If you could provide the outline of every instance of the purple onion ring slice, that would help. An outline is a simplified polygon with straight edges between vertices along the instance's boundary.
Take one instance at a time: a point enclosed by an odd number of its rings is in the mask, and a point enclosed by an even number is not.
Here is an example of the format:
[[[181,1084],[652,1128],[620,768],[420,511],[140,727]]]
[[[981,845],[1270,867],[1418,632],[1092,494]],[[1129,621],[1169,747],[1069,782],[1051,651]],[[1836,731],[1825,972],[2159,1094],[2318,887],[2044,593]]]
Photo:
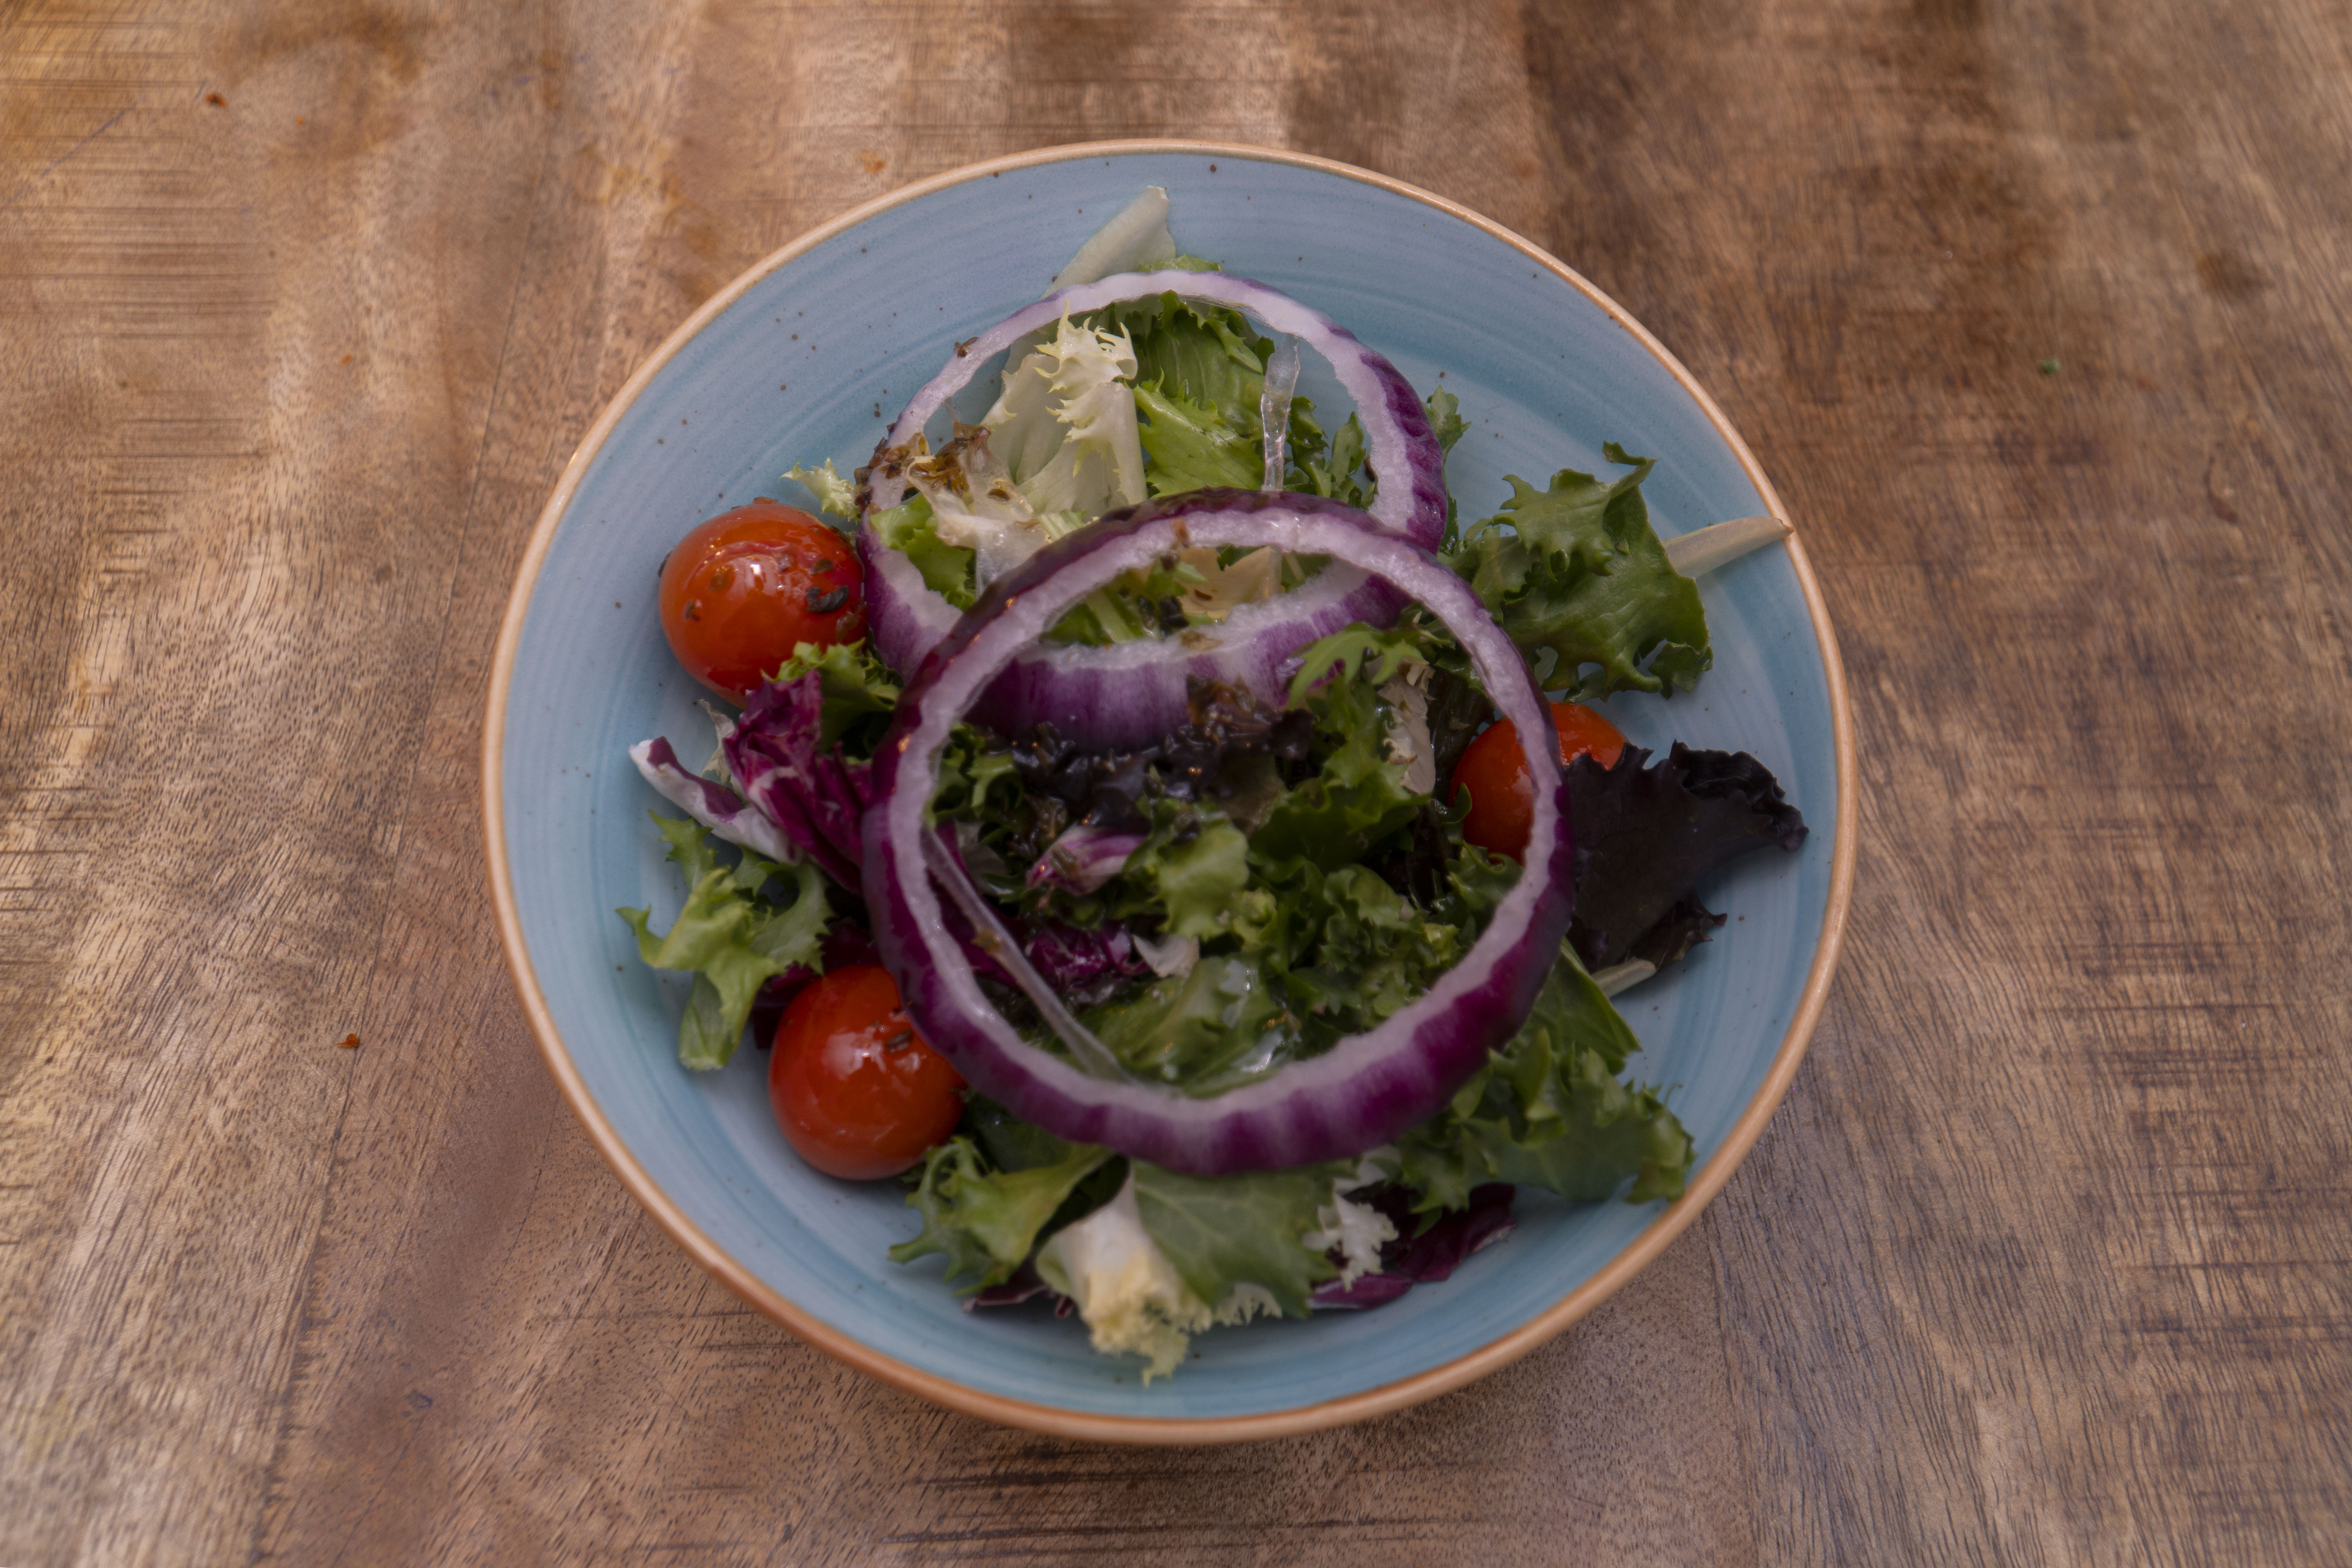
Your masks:
[[[1118,510],[1050,545],[991,586],[905,687],[893,727],[876,760],[877,799],[864,819],[866,892],[880,951],[919,1028],[974,1085],[1049,1131],[1192,1173],[1217,1174],[1360,1155],[1423,1120],[1521,1026],[1557,953],[1570,917],[1572,847],[1548,710],[1517,649],[1456,574],[1416,546],[1370,528],[1362,514],[1330,500],[1274,493],[1212,489]],[[1540,847],[1474,946],[1429,992],[1377,1026],[1316,1057],[1219,1097],[1197,1100],[1146,1084],[1105,1082],[1025,1040],[990,1004],[948,930],[922,847],[937,761],[955,725],[1007,665],[1074,603],[1117,575],[1184,545],[1256,547],[1331,556],[1426,606],[1460,638],[1490,697],[1517,729],[1536,788],[1530,845]]]

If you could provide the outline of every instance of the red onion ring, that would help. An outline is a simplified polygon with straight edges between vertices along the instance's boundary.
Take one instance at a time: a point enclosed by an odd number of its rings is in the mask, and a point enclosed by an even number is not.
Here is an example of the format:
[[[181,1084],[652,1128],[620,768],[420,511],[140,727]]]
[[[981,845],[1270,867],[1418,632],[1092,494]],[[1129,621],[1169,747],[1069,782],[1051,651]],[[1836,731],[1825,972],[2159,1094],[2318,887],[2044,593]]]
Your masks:
[[[965,344],[908,403],[868,469],[867,518],[903,500],[908,489],[902,462],[895,458],[991,356],[1068,310],[1078,313],[1166,292],[1247,310],[1274,330],[1294,335],[1326,358],[1354,403],[1365,435],[1367,467],[1381,485],[1366,517],[1371,529],[1433,549],[1444,536],[1447,509],[1443,453],[1414,390],[1391,363],[1327,316],[1266,285],[1221,273],[1168,270],[1116,277],[1050,293]],[[1007,732],[1024,731],[1042,720],[1105,745],[1153,741],[1182,722],[1188,674],[1243,686],[1265,701],[1280,700],[1273,671],[1289,651],[1358,620],[1386,625],[1405,601],[1360,572],[1334,563],[1297,590],[1234,611],[1216,636],[1215,650],[1181,666],[1155,652],[1138,658],[1112,648],[1039,647],[1024,654],[974,709],[974,718]],[[911,669],[956,625],[959,612],[928,585],[911,562],[882,542],[868,521],[858,532],[869,625],[877,651],[896,669]]]
[[[1454,573],[1412,544],[1375,531],[1355,510],[1315,497],[1207,489],[1116,511],[1046,547],[992,584],[903,689],[893,726],[875,759],[876,802],[864,817],[865,891],[879,950],[919,1031],[974,1084],[1023,1117],[1070,1141],[1097,1143],[1184,1173],[1216,1174],[1360,1155],[1423,1121],[1524,1023],[1570,921],[1572,847],[1556,752],[1526,737],[1549,738],[1549,712],[1517,650]],[[1472,949],[1420,999],[1330,1051],[1213,1099],[1197,1100],[1138,1081],[1107,1081],[1025,1041],[989,1002],[948,927],[929,859],[926,819],[939,757],[954,727],[999,673],[1077,600],[1122,573],[1184,546],[1259,546],[1328,556],[1374,575],[1433,612],[1462,643],[1487,691],[1521,739],[1536,789],[1530,844],[1552,847],[1529,863]],[[1168,662],[1181,667],[1182,652],[1156,642]]]

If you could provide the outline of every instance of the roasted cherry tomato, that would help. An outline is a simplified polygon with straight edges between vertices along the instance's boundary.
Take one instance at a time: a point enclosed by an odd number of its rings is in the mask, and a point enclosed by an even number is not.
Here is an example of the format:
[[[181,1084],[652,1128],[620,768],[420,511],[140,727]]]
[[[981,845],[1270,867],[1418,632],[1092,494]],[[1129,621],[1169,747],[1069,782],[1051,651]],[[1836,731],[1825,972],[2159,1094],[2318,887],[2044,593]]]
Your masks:
[[[740,702],[789,659],[799,642],[824,646],[856,639],[865,633],[862,568],[849,542],[803,510],[762,499],[714,517],[689,531],[669,555],[661,571],[659,605],[664,630],[677,658],[699,682]]]
[[[806,985],[789,1004],[777,1030],[771,1061],[770,1089],[774,1111],[788,1142],[803,1160],[822,1173],[853,1181],[898,1175],[951,1134],[961,1116],[963,1080],[951,1066],[917,1035],[901,1006],[898,990],[887,970],[871,964],[836,970]]]
[[[1448,801],[1464,786],[1471,790],[1472,806],[1464,825],[1464,839],[1491,852],[1517,859],[1524,854],[1532,822],[1533,792],[1514,725],[1502,720],[1476,736],[1459,759],[1448,786]],[[1562,765],[1589,752],[1602,767],[1613,767],[1625,743],[1622,733],[1594,708],[1555,702],[1550,707]]]

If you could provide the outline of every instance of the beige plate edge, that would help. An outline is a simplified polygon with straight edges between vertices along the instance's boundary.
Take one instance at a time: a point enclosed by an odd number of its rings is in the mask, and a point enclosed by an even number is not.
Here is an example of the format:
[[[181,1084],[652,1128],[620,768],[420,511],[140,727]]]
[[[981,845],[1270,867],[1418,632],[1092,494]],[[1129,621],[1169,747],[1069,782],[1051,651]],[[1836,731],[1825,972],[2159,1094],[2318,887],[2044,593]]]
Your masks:
[[[971,1415],[1058,1436],[1137,1444],[1211,1444],[1273,1438],[1332,1427],[1394,1412],[1461,1387],[1528,1353],[1595,1309],[1689,1226],[1747,1156],[1792,1081],[1826,1000],[1850,904],[1858,816],[1855,757],[1844,672],[1822,593],[1798,534],[1785,541],[1822,655],[1831,703],[1839,796],[1831,886],[1818,949],[1796,1011],[1764,1082],[1719,1149],[1685,1192],[1607,1266],[1536,1319],[1461,1358],[1401,1381],[1331,1401],[1255,1415],[1210,1418],[1135,1417],[1074,1412],[982,1392],[887,1357],[803,1311],[711,1241],[657,1186],[613,1131],[570,1058],[541,994],[525,946],[506,860],[500,749],[509,689],[530,595],[557,526],[590,461],[644,387],[683,346],[748,289],[803,253],[879,212],[947,186],[1017,169],[1097,155],[1185,153],[1290,164],[1374,185],[1439,209],[1507,243],[1586,296],[1651,352],[1702,407],[1774,516],[1787,516],[1755,457],[1710,396],[1647,330],[1587,280],[1528,239],[1449,200],[1402,182],[1328,159],[1233,142],[1137,140],[1076,144],[1034,151],[964,166],[887,194],[819,226],[765,258],[698,309],[625,384],[576,448],[532,531],[501,625],[486,700],[482,748],[484,830],[490,891],[500,938],[522,1008],[551,1073],[594,1144],[631,1194],[696,1261],[764,1314],[825,1352],[900,1389]]]

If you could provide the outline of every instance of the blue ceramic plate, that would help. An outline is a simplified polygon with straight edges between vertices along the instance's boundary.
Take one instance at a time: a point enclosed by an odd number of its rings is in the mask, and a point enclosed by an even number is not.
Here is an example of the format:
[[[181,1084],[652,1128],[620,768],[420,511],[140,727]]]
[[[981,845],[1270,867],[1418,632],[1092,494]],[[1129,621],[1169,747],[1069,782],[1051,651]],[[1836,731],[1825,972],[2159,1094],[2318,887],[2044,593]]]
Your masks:
[[[1609,711],[1633,742],[1750,750],[1773,769],[1814,830],[1801,853],[1750,858],[1702,892],[1732,923],[1674,973],[1622,998],[1645,1049],[1633,1070],[1665,1085],[1700,1153],[1687,1195],[1676,1204],[1571,1205],[1526,1194],[1516,1237],[1382,1310],[1209,1332],[1174,1379],[1141,1387],[1136,1362],[1093,1354],[1081,1326],[1036,1308],[968,1314],[940,1281],[938,1258],[900,1268],[884,1253],[918,1228],[895,1184],[842,1184],[802,1166],[772,1125],[759,1052],[709,1076],[682,1071],[672,1052],[684,987],[639,965],[615,907],[651,905],[663,927],[683,898],[646,814],[658,804],[624,756],[635,740],[667,733],[691,757],[709,730],[658,630],[656,566],[687,527],[759,495],[800,499],[781,471],[798,460],[862,461],[906,397],[938,370],[950,348],[1034,298],[1092,229],[1149,184],[1167,187],[1179,244],[1324,310],[1389,356],[1418,387],[1451,387],[1470,426],[1448,468],[1465,519],[1484,515],[1508,493],[1504,475],[1601,468],[1607,439],[1660,459],[1645,490],[1662,534],[1780,509],[1749,452],[1689,375],[1620,309],[1532,244],[1426,193],[1340,164],[1256,149],[1188,142],[1062,148],[961,170],[873,202],[785,247],[703,307],[638,371],[587,435],[541,519],[517,581],[493,671],[485,736],[485,809],[494,900],[524,1008],[561,1088],[625,1183],[689,1253],[761,1310],[823,1348],[901,1387],[981,1415],[1064,1434],[1145,1441],[1226,1441],[1328,1426],[1410,1405],[1494,1370],[1589,1311],[1691,1221],[1745,1154],[1792,1076],[1832,970],[1853,857],[1853,770],[1842,679],[1817,587],[1796,544],[1742,559],[1704,583],[1716,664],[1693,699],[1619,698]]]

